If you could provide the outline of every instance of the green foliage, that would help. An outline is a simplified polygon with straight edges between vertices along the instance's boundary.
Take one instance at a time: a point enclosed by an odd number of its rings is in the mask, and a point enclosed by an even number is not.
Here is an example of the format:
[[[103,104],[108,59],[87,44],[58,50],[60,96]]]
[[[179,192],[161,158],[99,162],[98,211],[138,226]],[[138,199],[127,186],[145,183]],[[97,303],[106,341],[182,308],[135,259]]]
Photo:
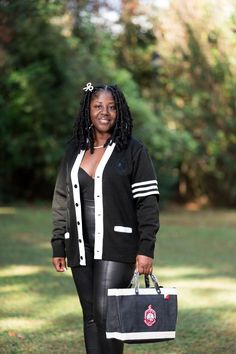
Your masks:
[[[46,183],[52,183],[55,174],[52,165],[57,161],[64,141],[70,130],[63,122],[70,120],[75,108],[74,100],[69,99],[76,96],[76,81],[74,77],[75,62],[71,60],[74,54],[73,50],[65,39],[60,33],[60,29],[50,24],[47,12],[42,10],[45,6],[45,1],[36,1],[23,2],[18,1],[8,4],[7,8],[1,7],[1,11],[5,19],[5,28],[10,34],[8,39],[2,40],[2,51],[5,55],[5,60],[0,64],[4,73],[1,85],[1,132],[0,147],[2,152],[1,167],[1,185],[7,180],[8,184],[1,193],[2,198],[17,196],[30,198],[41,193],[42,196],[47,195]]]
[[[51,196],[57,168],[59,160],[62,156],[65,144],[71,135],[80,96],[79,92],[90,77],[99,82],[103,77],[104,67],[102,70],[95,54],[99,48],[95,37],[91,40],[91,28],[84,29],[83,40],[90,39],[90,43],[84,44],[79,37],[65,37],[62,33],[62,28],[52,24],[52,15],[57,15],[61,7],[55,5],[51,10],[52,4],[42,1],[32,1],[8,3],[3,4],[0,9],[5,22],[5,32],[9,35],[1,38],[1,55],[3,59],[1,63],[2,76],[0,100],[1,105],[0,110],[1,119],[0,136],[1,162],[0,168],[1,172],[0,182],[2,187],[0,198],[6,201],[14,197],[37,198]],[[3,184],[7,180],[7,185]]]
[[[236,130],[235,119],[236,82],[235,49],[235,12],[231,6],[231,16],[224,20],[224,6],[220,17],[214,16],[211,2],[205,0],[198,4],[192,10],[196,16],[191,17],[184,6],[180,6],[174,0],[165,14],[153,7],[149,11],[138,1],[122,2],[119,23],[122,31],[116,33],[105,23],[99,22],[99,9],[108,2],[84,1],[74,1],[18,0],[13,2],[4,0],[0,4],[0,16],[2,23],[0,37],[0,68],[1,72],[0,93],[0,148],[1,152],[0,169],[0,201],[10,201],[15,197],[29,199],[51,197],[58,164],[63,153],[66,142],[70,138],[82,90],[86,82],[101,83],[117,83],[124,91],[134,117],[134,134],[147,145],[157,170],[163,200],[176,198],[185,202],[205,195],[212,205],[236,206],[236,190],[234,178],[236,172],[235,157]]]
[[[235,34],[232,30],[235,26],[235,11],[229,0],[228,5],[231,10],[232,18],[228,16],[224,6],[220,3],[215,15],[212,3],[206,0],[194,5],[192,9],[188,8],[186,0],[181,8],[178,2],[174,1],[166,13],[160,14],[154,8],[151,15],[139,6],[137,2],[133,2],[133,6],[125,4],[122,17],[124,30],[118,37],[118,58],[127,69],[132,72],[142,94],[151,104],[155,118],[149,120],[150,124],[141,132],[145,135],[145,130],[149,130],[149,145],[159,166],[160,176],[163,183],[164,193],[173,191],[174,186],[179,200],[186,201],[206,196],[212,205],[219,205],[236,206],[236,190],[234,186],[234,177],[236,172],[235,161],[236,152],[235,147],[236,134],[235,115],[235,94],[236,90],[235,79],[236,68],[235,63]],[[140,26],[140,22],[144,23],[144,27]],[[155,33],[155,38],[149,35]],[[218,18],[222,18],[221,24]],[[152,61],[156,57],[158,61]]]
[[[63,33],[61,25],[54,25],[53,17],[63,14],[63,7],[54,3],[45,4],[45,0],[36,1],[8,3],[0,9],[5,19],[5,29],[10,33],[9,38],[2,38],[2,47],[1,52],[4,59],[1,65],[3,72],[3,79],[1,85],[1,118],[2,116],[0,147],[2,151],[1,168],[1,186],[7,178],[9,184],[0,192],[0,199],[7,201],[14,197],[37,198],[47,197],[51,195],[59,160],[62,156],[66,140],[70,137],[82,88],[86,82],[103,83],[113,81],[123,82],[128,97],[132,97],[135,84],[127,72],[120,70],[115,71],[111,37],[106,30],[96,32],[95,26],[91,23],[89,14],[83,11],[83,6],[73,14],[74,18],[67,24],[67,31],[72,33],[66,37]],[[141,113],[137,112],[137,116],[141,117]],[[136,102],[140,99],[137,95]]]
[[[168,90],[163,94],[160,104],[161,110],[167,125],[170,121],[169,116],[175,124],[178,135],[183,131],[188,132],[189,137],[192,141],[191,145],[195,146],[194,150],[187,149],[179,167],[179,181],[186,185],[181,196],[186,200],[199,197],[206,194],[213,205],[236,205],[236,192],[233,181],[236,170],[234,161],[236,152],[235,147],[236,134],[235,117],[235,93],[236,87],[233,72],[234,68],[230,64],[230,54],[222,53],[216,43],[207,53],[196,34],[196,29],[187,24],[184,28],[187,36],[187,49],[180,49],[182,55],[174,57],[167,64],[165,69],[169,72],[169,79],[164,78],[164,88],[168,84]]]

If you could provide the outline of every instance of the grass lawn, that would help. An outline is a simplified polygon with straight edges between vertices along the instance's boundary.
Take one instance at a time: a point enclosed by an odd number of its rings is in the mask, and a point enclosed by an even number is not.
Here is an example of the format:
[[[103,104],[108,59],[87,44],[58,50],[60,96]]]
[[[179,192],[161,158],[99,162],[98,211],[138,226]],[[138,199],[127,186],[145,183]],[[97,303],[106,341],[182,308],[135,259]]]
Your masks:
[[[125,345],[125,354],[236,354],[236,232],[236,211],[201,211],[197,212],[175,211],[161,213],[161,228],[156,249],[155,272],[161,285],[177,287],[179,299],[179,311],[177,329],[177,337],[175,341],[145,345]],[[56,274],[51,265],[51,253],[49,241],[51,232],[51,216],[49,208],[38,207],[24,208],[0,208],[0,354],[28,353],[45,354],[84,354],[81,310],[69,269],[65,274]]]

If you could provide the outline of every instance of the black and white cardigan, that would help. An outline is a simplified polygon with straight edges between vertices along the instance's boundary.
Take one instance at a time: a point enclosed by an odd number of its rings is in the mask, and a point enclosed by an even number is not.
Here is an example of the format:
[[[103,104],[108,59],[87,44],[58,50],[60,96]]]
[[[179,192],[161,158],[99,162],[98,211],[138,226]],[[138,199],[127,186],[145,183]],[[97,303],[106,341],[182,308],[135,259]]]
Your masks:
[[[139,142],[132,138],[126,150],[118,152],[115,148],[115,143],[107,147],[97,168],[94,180],[95,229],[94,259],[99,259],[126,262],[134,262],[137,254],[154,257],[155,235],[159,228],[158,199],[159,195],[158,186],[154,169],[146,148]],[[53,235],[52,239],[53,257],[67,257],[68,266],[72,267],[80,265],[86,265],[85,249],[84,245],[79,182],[78,177],[78,170],[85,152],[84,150],[79,153],[75,145],[71,143],[61,163],[55,187],[52,207],[53,213]]]

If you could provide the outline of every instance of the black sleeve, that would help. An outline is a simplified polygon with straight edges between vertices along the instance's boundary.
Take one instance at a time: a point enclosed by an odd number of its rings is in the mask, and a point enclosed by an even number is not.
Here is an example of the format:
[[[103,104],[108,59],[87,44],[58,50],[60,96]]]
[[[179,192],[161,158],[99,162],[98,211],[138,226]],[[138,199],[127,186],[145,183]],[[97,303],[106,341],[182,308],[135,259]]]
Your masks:
[[[52,246],[53,250],[53,257],[65,257],[65,240],[64,236],[66,231],[66,225],[67,203],[66,178],[66,157],[64,157],[60,165],[55,187],[54,192],[52,206],[53,230],[53,235],[51,241]]]
[[[137,152],[134,157],[133,162],[132,185],[132,189],[133,197],[136,203],[136,211],[139,235],[140,239],[138,254],[148,256],[153,258],[156,238],[156,234],[159,229],[159,198],[158,183],[152,162],[146,149],[143,145]]]

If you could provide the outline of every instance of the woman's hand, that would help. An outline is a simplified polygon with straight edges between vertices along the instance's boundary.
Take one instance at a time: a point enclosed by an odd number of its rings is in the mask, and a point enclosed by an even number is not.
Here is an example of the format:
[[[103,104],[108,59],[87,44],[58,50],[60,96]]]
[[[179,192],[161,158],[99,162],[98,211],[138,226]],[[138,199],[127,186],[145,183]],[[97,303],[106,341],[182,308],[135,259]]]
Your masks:
[[[136,271],[140,272],[139,273],[139,274],[143,274],[147,275],[151,273],[152,273],[153,269],[153,259],[150,257],[149,257],[142,255],[137,255],[136,260]]]
[[[67,270],[66,259],[63,257],[53,257],[52,259],[52,263],[55,268],[57,272],[65,272]]]

